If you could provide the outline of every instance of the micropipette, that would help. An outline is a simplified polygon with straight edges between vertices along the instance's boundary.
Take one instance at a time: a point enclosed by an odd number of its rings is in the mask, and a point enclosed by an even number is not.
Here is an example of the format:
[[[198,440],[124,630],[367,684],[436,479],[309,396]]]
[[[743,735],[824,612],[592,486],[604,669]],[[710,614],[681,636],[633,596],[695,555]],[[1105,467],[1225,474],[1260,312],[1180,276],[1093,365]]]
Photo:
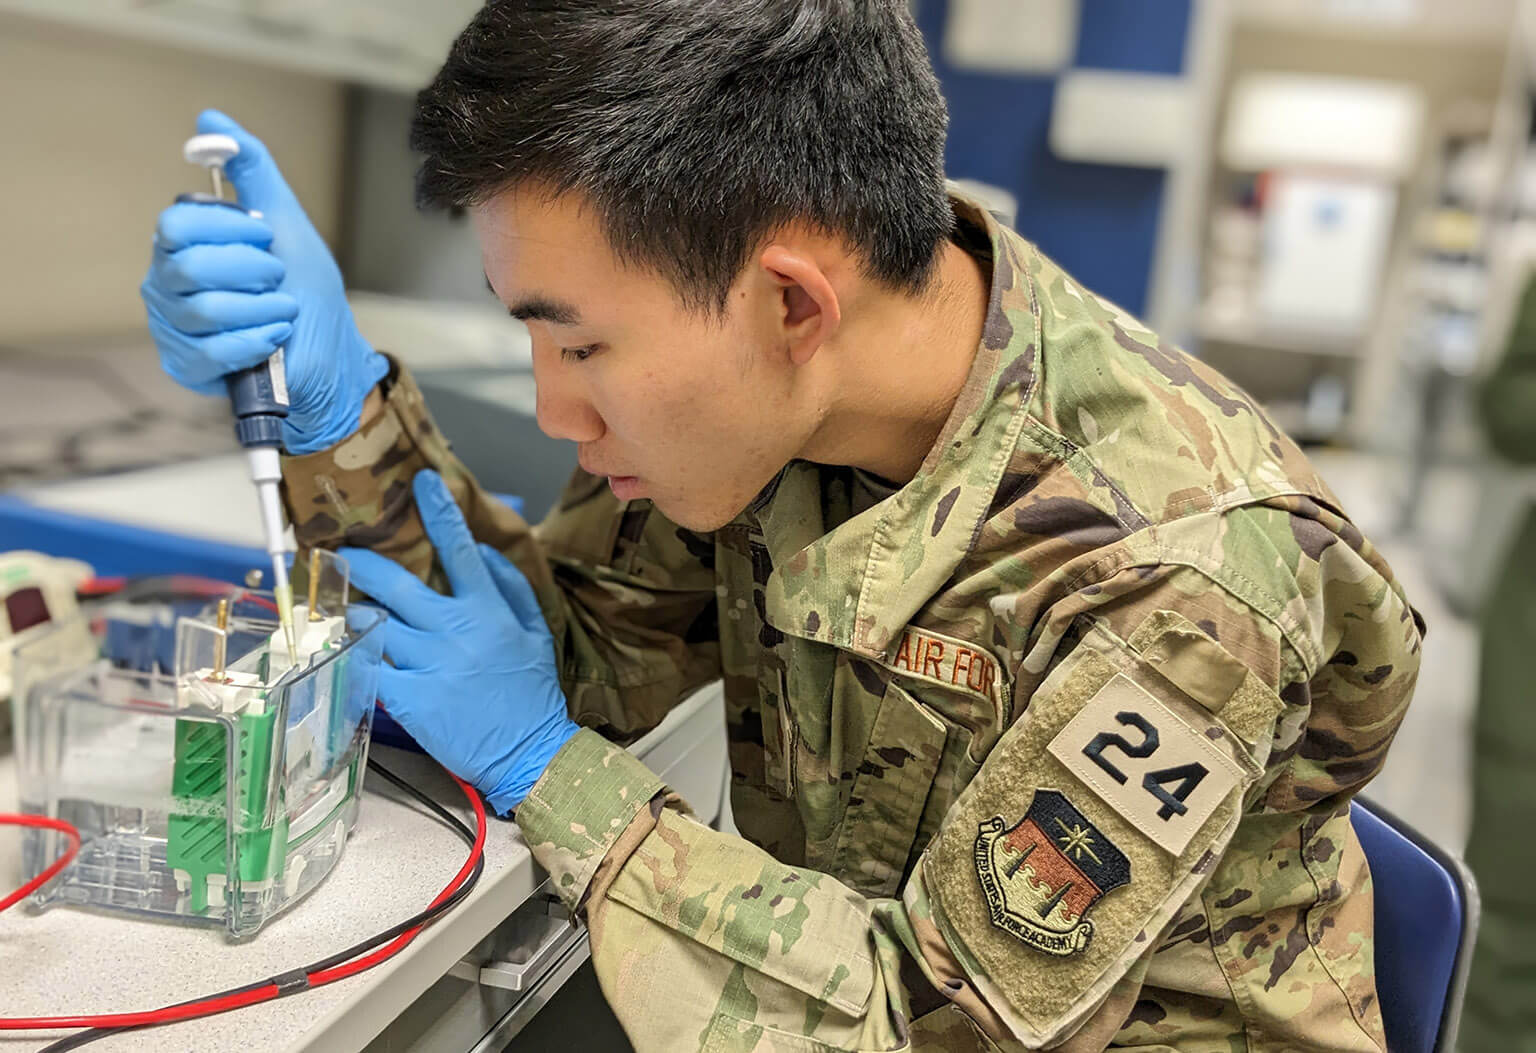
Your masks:
[[[266,362],[226,377],[238,440],[246,450],[252,478],[256,486],[267,551],[271,558],[274,578],[274,594],[280,622],[291,653],[295,651],[292,590],[287,571],[283,518],[279,486],[281,479],[279,450],[282,437],[282,421],[288,414],[289,400],[285,377],[283,348],[278,348]],[[204,134],[192,137],[184,145],[184,158],[209,170],[214,193],[189,193],[178,195],[176,201],[220,205],[260,217],[260,213],[223,197],[223,165],[240,151],[237,141],[228,135]]]

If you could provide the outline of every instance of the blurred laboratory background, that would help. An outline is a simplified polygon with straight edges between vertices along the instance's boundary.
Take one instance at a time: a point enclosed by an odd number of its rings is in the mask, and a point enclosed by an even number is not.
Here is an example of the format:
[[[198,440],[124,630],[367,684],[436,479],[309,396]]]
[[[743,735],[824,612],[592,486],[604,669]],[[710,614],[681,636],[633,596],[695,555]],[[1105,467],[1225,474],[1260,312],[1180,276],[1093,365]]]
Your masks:
[[[1536,295],[1525,295],[1536,250],[1536,3],[1528,0],[919,0],[912,4],[951,106],[948,167],[1081,280],[1244,385],[1311,454],[1359,526],[1382,548],[1430,626],[1422,682],[1385,771],[1368,794],[1454,853],[1467,851],[1476,799],[1494,849],[1473,847],[1472,861],[1493,896],[1516,849],[1499,801],[1531,797],[1535,716],[1536,648],[1536,473],[1518,461],[1536,453]],[[137,297],[155,215],[178,190],[201,189],[205,178],[180,157],[199,108],[219,106],[264,138],[343,266],[364,335],[409,362],[461,454],[493,489],[522,494],[537,517],[574,463],[574,453],[537,433],[526,336],[490,298],[467,220],[413,210],[406,132],[414,94],[477,5],[471,0],[0,0],[0,491],[31,501],[157,523],[156,480],[169,464],[234,455],[226,401],[186,394],[160,376]],[[1536,918],[1524,941],[1530,997],[1536,1001]]]

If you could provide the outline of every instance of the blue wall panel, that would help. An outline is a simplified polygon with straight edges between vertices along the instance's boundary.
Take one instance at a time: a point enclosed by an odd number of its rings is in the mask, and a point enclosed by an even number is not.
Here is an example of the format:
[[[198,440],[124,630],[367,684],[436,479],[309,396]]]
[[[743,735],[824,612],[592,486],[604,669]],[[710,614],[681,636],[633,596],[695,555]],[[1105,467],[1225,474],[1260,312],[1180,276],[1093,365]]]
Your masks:
[[[1192,12],[1189,0],[1081,0],[1079,44],[1074,65],[1081,67],[1163,74],[1182,73],[1185,47]]]
[[[1055,76],[1015,76],[955,70],[944,61],[941,47],[948,0],[924,0],[917,14],[950,107],[951,121],[946,160],[951,177],[976,179],[1008,189],[1019,197],[1018,229],[1092,289],[1137,314],[1144,311],[1157,233],[1164,179],[1163,170],[1065,162],[1055,157],[1049,149],[1049,125],[1055,87]],[[1169,74],[1181,73],[1192,0],[1082,0],[1077,66]]]

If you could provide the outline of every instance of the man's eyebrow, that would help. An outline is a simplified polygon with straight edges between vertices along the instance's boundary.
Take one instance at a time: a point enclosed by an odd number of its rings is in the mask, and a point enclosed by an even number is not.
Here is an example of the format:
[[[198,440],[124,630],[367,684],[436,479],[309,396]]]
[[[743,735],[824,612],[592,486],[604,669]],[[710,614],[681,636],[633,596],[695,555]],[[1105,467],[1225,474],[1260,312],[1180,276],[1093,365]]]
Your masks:
[[[575,307],[565,302],[541,297],[531,297],[509,307],[509,313],[512,317],[522,321],[539,320],[559,325],[574,326],[580,324],[580,314]]]

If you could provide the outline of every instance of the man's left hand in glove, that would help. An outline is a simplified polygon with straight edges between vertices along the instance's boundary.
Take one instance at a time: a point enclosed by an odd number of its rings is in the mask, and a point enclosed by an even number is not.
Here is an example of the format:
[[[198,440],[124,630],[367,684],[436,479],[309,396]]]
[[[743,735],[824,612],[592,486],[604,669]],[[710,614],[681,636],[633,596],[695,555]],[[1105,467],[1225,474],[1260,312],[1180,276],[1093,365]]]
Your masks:
[[[394,666],[381,669],[379,697],[387,711],[440,763],[479,789],[498,812],[505,815],[521,803],[560,748],[579,730],[569,717],[556,669],[553,641],[530,583],[501,553],[475,542],[455,501],[437,472],[421,471],[412,484],[420,514],[453,590],[451,597],[436,593],[399,565],[369,550],[345,548],[340,553],[350,562],[352,583],[389,609],[392,616],[384,628],[384,653]]]

